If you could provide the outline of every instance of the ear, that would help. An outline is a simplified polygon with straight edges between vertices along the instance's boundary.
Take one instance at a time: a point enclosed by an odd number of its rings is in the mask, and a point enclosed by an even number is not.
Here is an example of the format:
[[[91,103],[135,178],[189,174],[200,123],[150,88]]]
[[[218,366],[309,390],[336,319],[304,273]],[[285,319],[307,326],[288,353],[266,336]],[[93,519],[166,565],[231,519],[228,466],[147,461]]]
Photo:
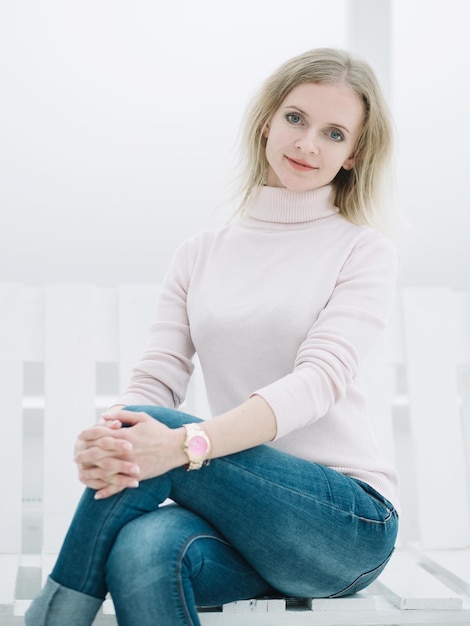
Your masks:
[[[262,136],[266,139],[268,138],[270,128],[270,124],[271,123],[267,122],[264,127],[262,132]]]
[[[355,155],[351,155],[342,165],[343,169],[348,170],[352,170],[355,165],[356,159]]]

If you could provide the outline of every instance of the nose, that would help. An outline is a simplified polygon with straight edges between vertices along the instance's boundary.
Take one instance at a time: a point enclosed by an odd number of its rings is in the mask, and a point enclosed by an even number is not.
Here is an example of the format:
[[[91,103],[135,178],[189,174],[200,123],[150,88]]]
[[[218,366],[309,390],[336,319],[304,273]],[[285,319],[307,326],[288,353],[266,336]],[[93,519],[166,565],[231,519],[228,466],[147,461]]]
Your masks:
[[[302,134],[295,143],[295,148],[306,154],[318,154],[319,151],[317,138],[316,133],[312,132]]]

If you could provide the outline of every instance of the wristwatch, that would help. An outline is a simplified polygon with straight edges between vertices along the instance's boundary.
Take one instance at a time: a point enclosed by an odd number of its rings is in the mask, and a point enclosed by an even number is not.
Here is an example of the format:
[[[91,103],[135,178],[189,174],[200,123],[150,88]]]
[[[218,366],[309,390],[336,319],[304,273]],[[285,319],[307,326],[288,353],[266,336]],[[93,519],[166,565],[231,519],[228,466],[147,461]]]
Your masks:
[[[183,447],[189,461],[186,467],[187,470],[199,470],[203,464],[209,464],[208,456],[209,456],[211,449],[211,443],[208,436],[198,423],[183,424],[186,431],[186,436]]]

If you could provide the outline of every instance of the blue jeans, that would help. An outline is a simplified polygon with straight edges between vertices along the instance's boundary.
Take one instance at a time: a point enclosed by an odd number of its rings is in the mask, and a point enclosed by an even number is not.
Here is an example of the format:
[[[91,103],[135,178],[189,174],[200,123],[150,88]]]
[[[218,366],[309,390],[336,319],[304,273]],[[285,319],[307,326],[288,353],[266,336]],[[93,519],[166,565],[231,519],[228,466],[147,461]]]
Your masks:
[[[398,517],[391,504],[369,486],[326,467],[292,456],[268,446],[258,447],[215,460],[200,470],[191,472],[178,468],[158,477],[141,482],[138,489],[128,489],[105,500],[94,500],[94,491],[87,488],[80,502],[51,576],[59,585],[92,597],[95,602],[111,592],[120,626],[140,625],[193,626],[200,624],[195,606],[221,604],[238,599],[279,594],[294,597],[335,597],[351,594],[369,585],[381,572],[391,556],[398,528]],[[199,419],[180,412],[157,407],[137,406],[128,409],[144,412],[173,428]],[[158,507],[168,497],[177,504]]]

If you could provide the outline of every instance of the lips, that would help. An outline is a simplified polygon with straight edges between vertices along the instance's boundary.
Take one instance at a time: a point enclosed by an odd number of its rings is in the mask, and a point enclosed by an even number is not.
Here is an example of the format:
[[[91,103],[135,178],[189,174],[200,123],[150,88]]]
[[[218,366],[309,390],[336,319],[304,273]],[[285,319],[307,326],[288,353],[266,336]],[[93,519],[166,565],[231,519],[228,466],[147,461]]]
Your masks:
[[[295,169],[299,171],[312,171],[318,169],[318,168],[311,165],[306,162],[288,157],[287,156],[285,157],[291,166]]]

